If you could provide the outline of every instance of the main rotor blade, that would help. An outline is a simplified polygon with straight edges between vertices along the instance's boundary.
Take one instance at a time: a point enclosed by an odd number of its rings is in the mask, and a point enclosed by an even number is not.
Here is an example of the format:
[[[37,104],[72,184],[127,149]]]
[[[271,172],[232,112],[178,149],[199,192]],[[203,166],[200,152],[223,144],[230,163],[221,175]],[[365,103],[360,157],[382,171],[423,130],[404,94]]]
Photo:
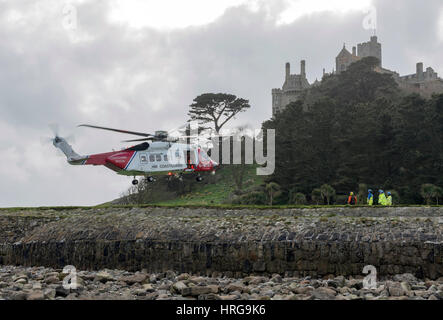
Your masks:
[[[140,139],[126,140],[121,141],[124,142],[131,142],[146,141],[153,140],[153,138],[144,138]]]
[[[129,134],[141,136],[148,137],[153,137],[153,135],[152,134],[136,132],[124,130],[117,129],[104,127],[89,125],[86,124],[82,124],[77,127],[87,127],[92,128],[105,130],[112,131],[116,132]]]

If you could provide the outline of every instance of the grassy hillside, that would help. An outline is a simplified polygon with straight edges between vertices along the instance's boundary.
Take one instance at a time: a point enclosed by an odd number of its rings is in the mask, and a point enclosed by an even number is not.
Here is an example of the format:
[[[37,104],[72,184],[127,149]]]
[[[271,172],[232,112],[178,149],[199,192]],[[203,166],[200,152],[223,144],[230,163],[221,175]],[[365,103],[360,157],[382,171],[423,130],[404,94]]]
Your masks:
[[[202,183],[193,183],[192,186],[191,192],[176,197],[165,201],[153,201],[152,204],[167,205],[197,205],[220,204],[228,203],[233,196],[236,189],[233,177],[234,172],[232,166],[226,165],[218,170],[215,176],[208,176]],[[256,175],[256,165],[248,165],[244,174],[244,181],[242,191],[248,191],[257,187],[264,182],[265,177]]]
[[[141,183],[136,187],[131,187],[131,195],[126,194],[120,198],[102,205],[131,205],[138,204],[161,205],[171,206],[182,205],[213,205],[230,204],[232,199],[235,195],[237,189],[233,175],[237,172],[235,166],[225,165],[218,169],[215,175],[205,175],[203,182],[196,182],[193,174],[183,176],[183,181],[182,185],[177,179],[170,180],[169,184],[166,176],[159,176],[156,182],[147,184]],[[250,191],[264,183],[265,176],[257,176],[256,171],[257,165],[247,165],[244,170],[242,192],[246,192]]]

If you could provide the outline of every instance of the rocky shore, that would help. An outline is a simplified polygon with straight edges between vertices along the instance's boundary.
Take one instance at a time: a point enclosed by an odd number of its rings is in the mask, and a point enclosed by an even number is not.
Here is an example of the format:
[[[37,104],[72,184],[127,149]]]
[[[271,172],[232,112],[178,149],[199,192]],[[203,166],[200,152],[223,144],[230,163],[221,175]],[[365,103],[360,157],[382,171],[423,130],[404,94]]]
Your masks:
[[[443,277],[434,281],[427,279],[417,279],[413,274],[403,274],[378,280],[376,289],[364,289],[363,284],[363,277],[347,277],[330,275],[322,278],[300,277],[283,277],[278,274],[242,277],[234,279],[215,273],[210,277],[170,271],[159,273],[148,273],[143,270],[135,273],[121,270],[77,271],[77,289],[63,287],[63,281],[67,274],[58,269],[39,267],[0,266],[0,299],[9,300],[61,300],[65,299],[94,300],[120,299],[127,300],[270,300],[443,300]]]

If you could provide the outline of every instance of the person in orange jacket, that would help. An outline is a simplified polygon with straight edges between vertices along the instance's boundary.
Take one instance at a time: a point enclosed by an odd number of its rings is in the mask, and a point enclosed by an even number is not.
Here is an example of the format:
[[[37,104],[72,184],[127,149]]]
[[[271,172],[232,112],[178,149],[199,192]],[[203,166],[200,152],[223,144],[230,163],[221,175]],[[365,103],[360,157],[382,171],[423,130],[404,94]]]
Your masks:
[[[347,204],[352,205],[357,205],[357,197],[353,194],[355,193],[351,192],[349,197],[348,198]]]

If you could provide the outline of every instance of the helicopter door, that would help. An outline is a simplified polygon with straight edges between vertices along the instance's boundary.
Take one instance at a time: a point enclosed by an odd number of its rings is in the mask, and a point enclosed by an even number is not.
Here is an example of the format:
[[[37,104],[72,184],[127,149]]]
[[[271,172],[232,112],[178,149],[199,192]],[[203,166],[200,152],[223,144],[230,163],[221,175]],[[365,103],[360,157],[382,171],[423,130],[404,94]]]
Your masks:
[[[194,169],[196,163],[196,159],[194,150],[188,150],[184,151],[187,167],[189,169]]]

